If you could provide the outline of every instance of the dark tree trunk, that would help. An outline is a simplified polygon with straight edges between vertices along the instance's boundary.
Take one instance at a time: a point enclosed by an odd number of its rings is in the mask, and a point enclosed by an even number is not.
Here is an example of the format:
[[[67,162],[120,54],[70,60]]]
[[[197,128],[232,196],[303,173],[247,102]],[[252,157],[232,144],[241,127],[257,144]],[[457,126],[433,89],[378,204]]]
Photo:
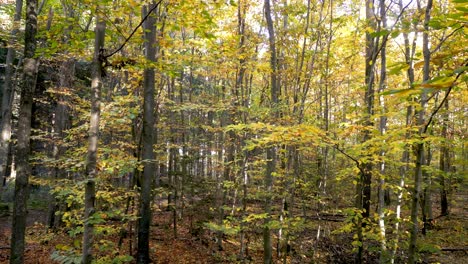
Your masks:
[[[155,167],[154,161],[155,157],[153,148],[154,140],[154,119],[155,99],[154,95],[155,91],[155,70],[151,66],[144,69],[143,116],[143,127],[142,142],[143,146],[142,157],[144,167],[142,175],[139,213],[140,217],[138,223],[138,240],[137,263],[150,263],[149,248],[150,227],[151,219],[151,188]],[[146,59],[151,62],[155,62],[156,46],[155,48],[156,36],[156,14],[150,14],[144,24],[144,32]],[[144,8],[143,15],[146,16],[148,9],[153,10],[154,4]]]
[[[15,264],[19,264],[24,262],[25,234],[27,211],[27,202],[29,194],[29,177],[31,170],[29,162],[31,125],[31,117],[33,101],[33,94],[36,87],[38,60],[35,56],[36,47],[37,19],[36,9],[37,5],[37,0],[27,0],[26,11],[25,42],[24,56],[23,79],[18,123],[17,146],[17,157],[16,161],[17,167],[17,172],[15,186],[15,193],[13,215],[13,220],[11,243],[11,248],[10,263]]]
[[[364,100],[366,105],[366,111],[364,119],[364,124],[366,127],[363,138],[363,143],[372,139],[372,133],[371,129],[374,125],[373,119],[374,109],[374,97],[375,91],[374,84],[375,74],[376,50],[376,39],[368,32],[366,32],[366,41],[365,72],[365,81],[366,87]],[[362,218],[368,218],[370,214],[371,192],[372,173],[373,165],[371,161],[363,162],[360,172],[360,178],[356,187],[357,189],[356,207],[362,211]],[[357,229],[359,244],[358,250],[355,257],[355,263],[362,263],[363,253],[363,237],[362,230],[365,224],[363,220],[359,220],[357,224]],[[366,0],[366,18],[371,28],[376,29],[375,19],[374,5],[372,0]]]
[[[449,118],[448,114],[449,106],[449,100],[447,99],[444,105],[445,111],[443,115],[442,134],[441,136],[444,138],[440,152],[440,165],[441,175],[439,176],[440,192],[440,197],[441,215],[444,216],[449,215],[448,191],[448,187],[446,183],[446,179],[450,171],[451,162],[450,161],[449,145],[448,128]]]
[[[11,35],[10,45],[7,51],[5,79],[3,85],[1,105],[0,139],[0,177],[1,181],[0,185],[5,185],[8,172],[8,159],[10,152],[10,144],[12,125],[11,121],[12,109],[14,94],[14,87],[13,82],[15,69],[14,66],[15,55],[16,53],[13,47],[13,41],[18,33],[19,29],[15,27],[12,31],[10,35]],[[23,2],[22,0],[16,0],[16,7],[14,19],[15,26],[20,22]]]

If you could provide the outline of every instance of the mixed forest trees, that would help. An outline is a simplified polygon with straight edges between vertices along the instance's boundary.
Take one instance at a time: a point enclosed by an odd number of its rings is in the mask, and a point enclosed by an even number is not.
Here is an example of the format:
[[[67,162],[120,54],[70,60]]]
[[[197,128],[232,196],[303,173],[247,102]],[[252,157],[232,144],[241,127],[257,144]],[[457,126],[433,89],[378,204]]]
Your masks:
[[[3,203],[14,203],[10,263],[23,263],[27,206],[36,211],[28,197],[29,185],[47,194],[34,200],[48,200],[47,233],[69,237],[69,241],[54,247],[51,258],[59,262],[104,263],[135,261],[142,264],[158,260],[159,252],[151,247],[162,234],[177,239],[190,235],[219,260],[244,263],[335,262],[352,259],[357,263],[417,263],[426,252],[439,251],[442,241],[427,245],[434,232],[434,218],[449,219],[457,193],[466,191],[466,107],[467,103],[466,18],[466,0],[358,1],[272,0],[194,1],[51,0],[40,2],[28,0],[24,11],[22,0],[0,5],[0,15],[12,18],[11,22],[2,24],[0,37],[5,50],[3,62],[0,155],[0,175],[5,179],[0,194]],[[340,245],[342,251],[326,251],[330,244]]]

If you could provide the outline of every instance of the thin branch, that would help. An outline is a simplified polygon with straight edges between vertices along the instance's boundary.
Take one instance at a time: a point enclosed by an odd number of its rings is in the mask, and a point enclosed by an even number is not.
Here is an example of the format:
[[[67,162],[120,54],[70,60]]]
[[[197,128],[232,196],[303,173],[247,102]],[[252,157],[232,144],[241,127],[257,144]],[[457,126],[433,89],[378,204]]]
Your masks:
[[[114,55],[118,52],[123,49],[123,48],[131,38],[136,32],[138,29],[138,28],[142,26],[142,25],[153,11],[161,4],[162,0],[159,0],[148,12],[146,15],[134,29],[132,32],[126,39],[118,49],[107,55],[103,55],[104,59],[106,59]]]
[[[346,152],[338,147],[338,145],[333,145],[333,147],[345,156],[355,162],[357,167],[361,173],[364,173],[363,169],[361,167],[361,163],[355,158],[346,153]]]
[[[440,49],[444,42],[458,31],[464,28],[464,25],[463,25],[459,27],[454,30],[449,34],[440,40],[440,42],[437,46],[431,53],[432,54],[436,52]]]
[[[46,1],[47,0],[43,0],[40,4],[37,10],[37,11],[38,16],[41,12],[43,8]]]
[[[425,134],[429,126],[432,122],[433,118],[441,108],[447,99],[449,95],[456,83],[459,78],[465,71],[466,70],[462,70],[462,71],[458,73],[455,79],[450,86],[445,95],[443,99],[436,109],[433,111],[428,121],[424,127],[423,132]],[[468,65],[466,62],[464,66],[467,67]]]
[[[376,61],[378,56],[388,40],[389,35],[390,37],[390,32],[394,29],[397,24],[407,8],[409,7],[412,2],[412,0],[411,0],[406,6],[402,8],[400,13],[395,20],[395,22],[392,26],[388,32],[388,33],[383,36],[382,42],[380,46],[372,59],[375,65],[375,61]]]

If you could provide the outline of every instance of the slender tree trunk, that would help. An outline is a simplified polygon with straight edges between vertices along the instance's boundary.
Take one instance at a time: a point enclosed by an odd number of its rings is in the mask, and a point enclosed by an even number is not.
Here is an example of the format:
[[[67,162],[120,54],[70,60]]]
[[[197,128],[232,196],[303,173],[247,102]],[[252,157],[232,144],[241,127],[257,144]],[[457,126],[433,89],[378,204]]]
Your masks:
[[[96,18],[94,52],[92,78],[91,87],[91,108],[89,129],[88,136],[88,150],[86,162],[86,178],[87,176],[85,187],[85,206],[84,227],[82,253],[82,264],[91,264],[93,257],[93,253],[92,251],[94,239],[94,226],[89,220],[95,212],[95,179],[97,176],[97,155],[99,134],[100,114],[101,89],[102,85],[102,76],[103,72],[102,65],[103,63],[102,58],[103,55],[106,24],[102,17],[102,10],[97,6]]]
[[[422,234],[425,235],[427,234],[427,230],[431,229],[433,219],[431,189],[432,181],[430,173],[424,170],[423,171],[423,175],[424,185],[423,192],[422,211],[423,225]],[[426,143],[426,150],[425,161],[424,165],[429,167],[432,159],[432,149],[430,143]],[[431,132],[432,135],[432,129]]]
[[[12,109],[14,94],[14,87],[13,82],[15,69],[14,66],[14,61],[16,52],[14,48],[16,36],[19,31],[22,10],[23,0],[16,0],[16,6],[13,24],[14,27],[10,35],[9,45],[8,47],[6,59],[6,69],[1,101],[0,142],[0,185],[4,185],[6,183],[6,179],[8,164],[8,160],[10,149],[10,144],[12,125],[11,121]],[[0,187],[0,195],[1,193],[1,186]]]
[[[374,99],[375,59],[377,55],[376,52],[376,43],[374,37],[368,32],[366,32],[366,42],[365,73],[365,85],[366,83],[365,97],[366,111],[364,119],[364,124],[366,127],[364,132],[363,141],[366,142],[372,138],[372,132],[371,130],[374,124],[372,117],[374,113]],[[356,207],[362,211],[362,218],[368,218],[370,214],[371,190],[372,171],[373,167],[372,163],[369,161],[362,164],[357,189],[357,196]],[[357,224],[357,229],[359,243],[358,250],[355,257],[355,263],[362,263],[363,253],[363,233],[364,222],[360,219]],[[371,28],[376,28],[375,21],[374,6],[372,0],[366,0],[366,18]]]
[[[385,188],[384,190],[385,182],[385,167],[386,165],[384,160],[382,160],[379,165],[380,165],[380,176],[378,190],[378,212],[379,222],[381,251],[380,256],[380,263],[386,263],[388,259],[386,240],[385,215]],[[381,65],[379,87],[378,93],[380,94],[385,90],[386,86],[386,44],[382,42],[381,57]],[[379,98],[379,102],[382,113],[380,118],[379,131],[382,136],[386,134],[387,118],[385,114],[386,109],[384,96],[380,95]],[[381,28],[386,29],[387,25],[386,10],[385,0],[380,0],[380,7],[379,5],[380,12]],[[384,158],[386,153],[383,149],[380,153],[380,157]]]
[[[424,152],[425,146],[423,142],[419,142],[415,146],[416,159],[415,163],[414,182],[414,190],[412,194],[411,213],[411,228],[408,257],[408,263],[412,264],[417,262],[417,250],[416,245],[419,227],[418,222],[418,209],[421,190],[422,178],[423,174],[422,167],[425,161],[424,156]],[[432,8],[432,0],[428,0],[425,12],[423,39],[423,55],[424,59],[423,76],[423,82],[429,80],[430,68],[429,32],[429,22],[431,18],[430,16]],[[425,111],[427,96],[426,92],[423,90],[420,101],[420,108],[416,113],[418,120],[418,125],[420,126],[419,133],[420,140],[423,140],[423,126],[425,122]]]
[[[31,172],[31,168],[29,162],[32,108],[33,102],[33,96],[36,85],[38,68],[38,60],[35,56],[36,49],[37,17],[36,11],[37,5],[37,0],[27,0],[26,9],[25,42],[24,54],[23,77],[18,125],[17,144],[17,160],[16,158],[17,170],[14,197],[13,219],[11,243],[10,263],[15,264],[24,264],[25,234],[27,211],[27,202],[29,194],[29,176]]]
[[[265,198],[264,211],[267,215],[264,221],[263,237],[264,259],[264,263],[267,264],[273,263],[272,254],[272,250],[271,233],[269,225],[271,220],[271,211],[272,199],[271,195],[273,190],[273,175],[276,169],[276,151],[275,147],[268,147],[266,151],[266,162],[267,160],[265,176]],[[279,87],[277,79],[277,62],[276,41],[275,34],[271,12],[270,0],[264,0],[264,9],[269,36],[270,59],[271,77],[270,83],[271,93],[271,107],[275,118],[279,117]]]
[[[150,226],[152,214],[151,213],[151,185],[155,167],[154,162],[155,156],[153,147],[154,141],[154,133],[155,83],[155,70],[151,66],[144,69],[144,91],[143,114],[143,132],[142,139],[143,147],[142,158],[144,165],[141,183],[141,193],[138,226],[138,242],[137,263],[150,263],[149,248]],[[146,59],[151,62],[155,62],[156,48],[156,14],[151,14],[144,23],[144,32]],[[154,2],[148,7],[144,7],[143,16],[146,16],[147,12],[153,8],[155,4]]]
[[[443,114],[442,135],[441,135],[444,139],[440,152],[440,157],[439,166],[441,171],[441,175],[439,176],[440,192],[440,197],[441,215],[444,216],[449,215],[448,191],[448,187],[446,183],[446,178],[450,172],[450,166],[451,166],[450,162],[449,143],[448,128],[449,118],[448,114],[449,108],[449,100],[447,99],[444,105],[445,111]]]
[[[390,262],[395,264],[396,253],[397,255],[398,246],[400,235],[401,209],[402,202],[403,196],[403,192],[406,180],[406,176],[409,170],[410,154],[408,150],[409,146],[405,145],[401,160],[403,164],[399,169],[400,179],[399,186],[399,190],[397,194],[396,215],[396,220],[394,230],[395,235],[393,246],[393,250],[391,254]],[[408,83],[408,87],[411,87],[415,80],[413,59],[415,52],[416,46],[416,42],[418,35],[417,31],[414,33],[414,37],[412,43],[410,44],[409,34],[410,33],[406,32],[403,34],[404,38],[404,45],[405,49],[404,53],[405,57],[405,61],[408,67],[407,72]],[[406,120],[405,126],[407,130],[411,125],[411,121],[413,114],[413,106],[411,105],[407,107]],[[403,11],[403,2],[404,1],[400,0],[398,4],[401,12]],[[405,135],[405,141],[410,137],[410,133],[408,131]],[[414,20],[414,26],[416,27],[418,21]],[[409,32],[410,27],[406,28]]]

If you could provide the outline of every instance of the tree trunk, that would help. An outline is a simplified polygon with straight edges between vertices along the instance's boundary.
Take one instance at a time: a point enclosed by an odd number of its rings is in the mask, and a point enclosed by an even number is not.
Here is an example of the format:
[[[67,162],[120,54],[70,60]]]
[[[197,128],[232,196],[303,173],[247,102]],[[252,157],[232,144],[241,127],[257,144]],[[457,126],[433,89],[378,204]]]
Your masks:
[[[381,252],[380,253],[380,263],[386,263],[388,258],[386,240],[385,215],[384,206],[385,208],[385,193],[386,189],[384,189],[385,183],[385,163],[384,158],[386,154],[384,150],[381,150],[380,155],[382,157],[382,161],[380,163],[380,176],[378,188],[378,212],[380,235]],[[386,86],[386,44],[382,42],[381,55],[381,65],[379,87],[378,92],[380,94],[385,90]],[[387,122],[386,111],[385,99],[383,95],[379,96],[380,112],[381,110],[382,114],[380,118],[379,131],[382,136],[386,133]],[[380,6],[379,4],[380,13],[381,29],[387,29],[386,6],[384,0],[380,0]]]
[[[144,90],[143,113],[143,132],[142,139],[143,147],[142,158],[144,165],[141,183],[140,206],[140,217],[138,223],[138,242],[137,263],[150,263],[149,248],[150,226],[152,214],[151,213],[151,185],[154,173],[155,166],[154,162],[155,156],[153,147],[154,141],[154,133],[155,83],[155,72],[154,67],[150,66],[144,69]],[[144,23],[144,32],[146,59],[151,62],[156,62],[156,16],[153,12]],[[148,10],[152,10],[155,4],[155,3],[143,8],[143,16],[146,16]]]
[[[446,178],[450,172],[450,163],[449,142],[448,129],[449,117],[448,113],[449,109],[449,100],[447,99],[444,105],[445,111],[443,114],[442,135],[441,135],[444,139],[440,152],[440,157],[439,166],[441,171],[441,175],[439,176],[440,192],[440,197],[441,215],[444,216],[449,215],[448,191],[448,187],[446,183]]]
[[[423,172],[422,167],[425,161],[424,156],[424,152],[425,146],[423,142],[416,143],[415,150],[416,156],[414,178],[414,190],[412,194],[411,215],[411,228],[408,257],[408,263],[412,264],[417,262],[417,250],[416,245],[419,227],[418,224],[418,211],[421,189]],[[432,8],[432,0],[428,0],[425,12],[423,39],[423,55],[424,59],[423,76],[423,82],[429,80],[430,68],[430,61],[429,38],[428,31],[429,33],[429,27],[430,15]],[[420,101],[420,109],[416,113],[417,119],[418,117],[417,123],[420,127],[419,132],[419,139],[423,141],[423,126],[425,122],[425,111],[427,96],[427,92],[423,91]]]
[[[93,258],[92,254],[94,225],[89,220],[95,212],[95,179],[97,176],[97,155],[99,134],[100,114],[100,107],[102,80],[103,69],[102,68],[102,57],[103,55],[106,24],[101,15],[102,10],[98,6],[96,18],[94,52],[91,91],[91,108],[88,138],[89,143],[86,164],[86,171],[87,181],[85,185],[85,204],[84,227],[82,253],[82,264],[90,264]]]
[[[11,243],[10,263],[15,264],[24,263],[25,234],[27,211],[27,202],[29,194],[29,176],[31,172],[29,161],[30,147],[31,121],[33,98],[33,94],[36,86],[37,76],[38,60],[35,56],[36,49],[37,17],[36,10],[37,4],[37,0],[27,0],[26,9],[25,41],[24,56],[23,77],[18,125],[17,144],[17,157],[16,161],[17,167],[13,214],[13,219]]]
[[[14,18],[14,27],[10,35],[9,47],[8,47],[6,59],[6,69],[1,102],[0,143],[0,185],[5,185],[8,166],[8,160],[10,149],[10,144],[12,125],[11,120],[13,99],[14,97],[14,87],[13,83],[15,68],[14,70],[15,49],[12,47],[15,43],[15,38],[19,31],[19,23],[21,19],[23,0],[16,0],[16,8]]]
[[[372,137],[372,132],[371,130],[374,124],[372,117],[374,113],[374,87],[375,71],[376,45],[374,37],[368,32],[366,32],[366,40],[365,73],[365,85],[366,83],[365,97],[366,111],[364,119],[365,131],[364,130],[363,142],[369,141]],[[370,214],[371,190],[372,172],[373,166],[371,162],[367,161],[362,164],[361,170],[357,187],[357,196],[356,207],[362,211],[362,218],[368,218]],[[361,219],[357,224],[359,245],[355,258],[355,263],[362,263],[363,245],[363,237],[362,230],[365,224]],[[366,18],[371,28],[376,28],[375,21],[374,6],[372,0],[366,0]],[[371,155],[371,153],[366,153],[367,155]]]
[[[396,234],[393,245],[393,250],[391,254],[390,261],[393,264],[395,261],[400,235],[401,210],[404,188],[406,180],[406,175],[409,170],[410,154],[408,150],[409,146],[405,145],[401,160],[403,164],[399,169],[400,178],[399,187],[400,187],[397,194],[396,215],[396,220],[394,229],[394,233]],[[416,42],[418,34],[419,33],[415,32],[412,44],[410,44],[409,33],[405,31],[403,34],[404,40],[404,48],[405,62],[408,67],[407,72],[408,83],[408,87],[411,87],[415,80],[413,59],[414,57],[416,46]],[[413,114],[413,106],[411,105],[407,107],[406,118],[406,128],[408,129],[411,125],[411,121]],[[400,0],[398,4],[401,12],[403,12],[403,2],[404,1]],[[410,137],[410,133],[408,131],[405,135],[405,141]],[[414,26],[416,26],[418,22],[417,20],[414,20]],[[406,29],[409,31],[409,25]]]
[[[269,225],[271,220],[271,211],[272,197],[271,197],[273,185],[273,175],[276,169],[276,151],[275,147],[268,147],[266,151],[266,157],[265,186],[265,198],[264,211],[267,215],[264,221],[263,236],[264,260],[264,264],[269,264],[273,262],[272,255],[272,249],[271,234]],[[279,117],[279,86],[277,80],[277,58],[275,34],[271,12],[270,0],[264,0],[264,9],[269,36],[271,78],[270,82],[271,94],[271,108],[275,118]]]

